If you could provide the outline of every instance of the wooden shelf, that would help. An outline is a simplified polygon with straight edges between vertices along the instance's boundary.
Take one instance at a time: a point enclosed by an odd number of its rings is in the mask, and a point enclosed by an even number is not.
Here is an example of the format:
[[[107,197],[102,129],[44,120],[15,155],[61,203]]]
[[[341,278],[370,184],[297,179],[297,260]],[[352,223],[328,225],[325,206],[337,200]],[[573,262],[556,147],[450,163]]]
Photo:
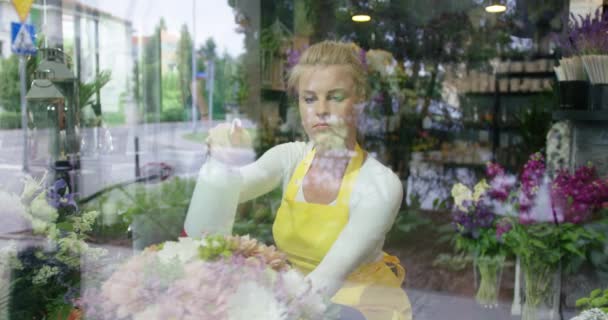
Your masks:
[[[560,111],[553,111],[553,120],[562,120],[585,121],[608,121],[608,110],[588,111],[590,110],[564,110]]]
[[[423,159],[422,162],[432,163],[435,164],[442,165],[446,167],[460,167],[473,168],[477,169],[484,168],[486,167],[486,163],[476,162],[466,163],[468,162],[461,162],[447,161],[441,160]]]
[[[497,73],[496,76],[498,78],[535,78],[537,79],[542,78],[540,79],[549,78],[555,78],[555,73],[552,71],[530,72],[527,72],[523,71],[521,72],[505,72]]]
[[[546,94],[552,92],[551,90],[542,90],[540,91],[528,91],[506,92],[502,92],[502,91],[497,94],[499,94],[501,98],[512,96],[513,97],[521,96],[521,97],[537,95],[542,94]],[[496,93],[494,92],[469,92],[467,93],[463,93],[464,96],[471,97],[495,97]]]

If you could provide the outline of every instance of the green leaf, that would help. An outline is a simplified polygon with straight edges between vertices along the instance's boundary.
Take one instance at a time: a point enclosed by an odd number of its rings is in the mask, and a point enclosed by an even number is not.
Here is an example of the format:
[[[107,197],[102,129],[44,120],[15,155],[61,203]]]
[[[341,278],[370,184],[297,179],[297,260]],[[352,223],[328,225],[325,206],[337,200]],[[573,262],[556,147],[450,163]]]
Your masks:
[[[579,250],[573,243],[568,243],[564,245],[564,249],[565,249],[570,252],[576,255],[580,256],[584,256],[584,253]]]
[[[531,238],[530,243],[541,249],[548,249],[546,245],[541,241],[536,239],[532,239]]]
[[[73,231],[73,225],[69,222],[62,222],[57,224],[56,223],[57,228],[62,231],[66,231],[68,232]]]
[[[602,289],[597,289],[593,290],[590,294],[590,298],[595,298],[599,297],[602,293]]]
[[[575,306],[578,308],[583,308],[589,304],[590,300],[589,298],[585,297],[583,298],[579,298],[581,299],[576,300]]]
[[[608,306],[608,298],[604,297],[599,297],[601,298],[593,299],[590,304],[591,306],[592,307],[597,308],[604,307]]]

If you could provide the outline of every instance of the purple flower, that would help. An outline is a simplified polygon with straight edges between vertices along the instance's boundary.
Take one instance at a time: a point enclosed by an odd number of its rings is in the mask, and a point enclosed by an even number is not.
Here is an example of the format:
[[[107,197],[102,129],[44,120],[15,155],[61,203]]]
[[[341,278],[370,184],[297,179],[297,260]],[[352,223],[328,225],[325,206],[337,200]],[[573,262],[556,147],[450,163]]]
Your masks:
[[[302,49],[304,50],[298,50],[289,48],[286,53],[287,55],[287,69],[291,69],[297,65],[303,52],[306,48],[306,47]]]
[[[373,96],[372,95],[372,100],[374,103],[381,104],[384,102],[385,98],[382,92],[378,92],[378,93]]]
[[[490,181],[490,188],[488,192],[489,197],[494,200],[498,200],[499,202],[503,202],[507,200],[510,194],[515,187],[517,182],[516,176],[510,175],[500,174]]]
[[[559,172],[552,185],[552,196],[555,209],[558,213],[563,216],[565,221],[573,223],[581,223],[589,219],[594,212],[601,209],[602,205],[608,198],[608,183],[604,180],[598,178],[595,168],[591,166],[584,166],[577,169],[573,175],[567,171],[563,170]]]
[[[47,199],[50,205],[57,209],[60,208],[66,208],[71,207],[77,210],[79,209],[75,200],[75,193],[66,193],[68,186],[65,180],[59,178],[47,191]]]
[[[572,14],[568,21],[564,21],[564,25],[567,25],[567,32],[559,35],[554,35],[554,39],[562,49],[562,53],[565,57],[584,54],[604,54],[608,53],[608,37],[605,36],[608,31],[608,13],[601,14],[600,8],[593,14],[589,14],[585,16],[579,15],[578,17]]]
[[[512,229],[512,225],[508,219],[507,219],[502,218],[496,225],[496,236],[497,240],[501,241],[504,234],[508,232]]]
[[[529,161],[525,165],[521,177],[521,188],[522,194],[520,197],[520,211],[526,212],[531,206],[535,195],[542,181],[546,167],[544,157],[539,153],[531,154]]]
[[[457,209],[452,212],[452,223],[456,229],[461,235],[470,237],[476,239],[479,235],[479,230],[492,227],[496,216],[493,212],[491,207],[482,200],[475,203],[471,201],[464,201],[463,206],[468,210],[463,210]]]
[[[359,54],[359,58],[361,62],[365,69],[367,69],[368,68],[366,55],[366,51],[364,49],[360,49]]]

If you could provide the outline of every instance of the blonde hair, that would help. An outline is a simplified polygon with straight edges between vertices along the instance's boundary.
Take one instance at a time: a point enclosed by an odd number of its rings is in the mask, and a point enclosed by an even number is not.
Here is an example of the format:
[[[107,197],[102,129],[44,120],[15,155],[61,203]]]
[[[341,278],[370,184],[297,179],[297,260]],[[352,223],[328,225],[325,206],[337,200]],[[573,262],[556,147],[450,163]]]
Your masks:
[[[368,92],[367,73],[366,68],[361,58],[362,49],[353,43],[349,43],[332,41],[324,41],[315,44],[305,50],[302,54],[298,62],[293,68],[290,73],[287,84],[289,91],[293,93],[297,93],[297,89],[300,78],[305,67],[316,66],[342,65],[347,67],[351,73],[356,89],[358,95],[363,99],[367,99]]]

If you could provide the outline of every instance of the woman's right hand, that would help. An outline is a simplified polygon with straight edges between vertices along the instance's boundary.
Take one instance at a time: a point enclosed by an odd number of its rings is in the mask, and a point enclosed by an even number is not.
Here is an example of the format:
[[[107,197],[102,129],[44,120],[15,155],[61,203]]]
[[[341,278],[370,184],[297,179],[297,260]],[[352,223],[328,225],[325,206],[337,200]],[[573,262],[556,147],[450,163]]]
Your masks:
[[[227,164],[238,165],[252,161],[251,156],[253,154],[252,141],[251,137],[247,131],[243,128],[240,120],[236,119],[231,123],[221,123],[210,129],[206,141],[207,147],[211,156]]]

